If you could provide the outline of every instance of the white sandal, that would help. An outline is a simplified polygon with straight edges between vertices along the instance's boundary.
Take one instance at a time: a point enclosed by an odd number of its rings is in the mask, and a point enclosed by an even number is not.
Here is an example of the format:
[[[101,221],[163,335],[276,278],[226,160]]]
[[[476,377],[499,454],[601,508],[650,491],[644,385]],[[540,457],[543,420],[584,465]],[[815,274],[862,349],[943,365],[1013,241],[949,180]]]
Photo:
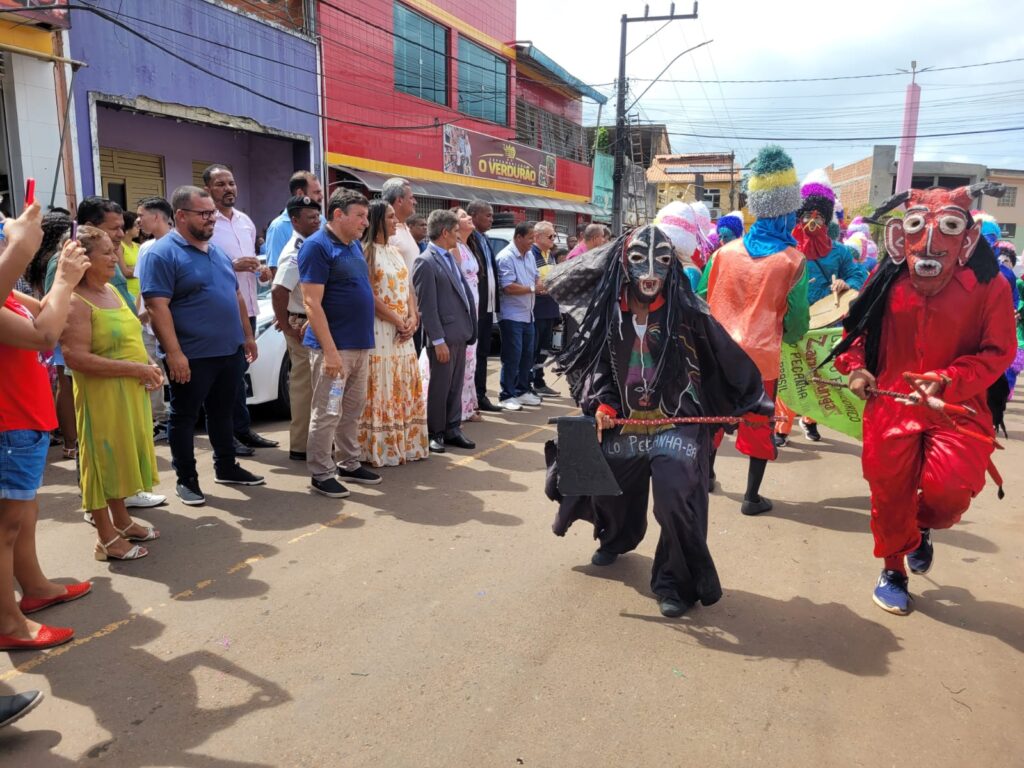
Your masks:
[[[160,532],[152,527],[143,526],[134,521],[123,529],[114,528],[121,536],[129,541],[142,542],[151,541],[160,538]],[[126,532],[134,525],[138,525],[147,531],[144,536],[129,536]]]
[[[131,546],[133,547],[122,555],[117,555],[109,552],[108,548],[118,541],[122,538],[118,536],[106,543],[97,541],[97,549],[93,550],[96,561],[107,561],[108,559],[121,560],[134,560],[142,558],[148,555],[148,550],[138,545]]]
[[[142,542],[155,540],[161,537],[158,530],[152,527],[142,526],[147,532],[144,536],[129,536],[125,533],[132,525],[136,525],[137,521],[133,521],[130,525],[122,529],[114,528],[120,535],[120,536],[130,541]],[[95,527],[96,523],[92,515],[89,511],[84,511],[83,516],[84,521]]]

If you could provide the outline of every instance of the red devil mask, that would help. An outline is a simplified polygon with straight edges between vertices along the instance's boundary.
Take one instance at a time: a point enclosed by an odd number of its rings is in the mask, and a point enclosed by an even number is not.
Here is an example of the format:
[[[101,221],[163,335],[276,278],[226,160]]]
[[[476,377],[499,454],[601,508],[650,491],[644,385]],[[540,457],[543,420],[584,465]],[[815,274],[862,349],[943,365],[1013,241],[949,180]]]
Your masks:
[[[980,237],[980,228],[975,226],[969,211],[971,197],[967,186],[952,191],[943,189],[910,190],[905,218],[889,220],[885,230],[885,242],[890,257],[897,265],[907,261],[912,285],[923,296],[935,296],[949,283],[958,265],[965,266],[973,253]]]

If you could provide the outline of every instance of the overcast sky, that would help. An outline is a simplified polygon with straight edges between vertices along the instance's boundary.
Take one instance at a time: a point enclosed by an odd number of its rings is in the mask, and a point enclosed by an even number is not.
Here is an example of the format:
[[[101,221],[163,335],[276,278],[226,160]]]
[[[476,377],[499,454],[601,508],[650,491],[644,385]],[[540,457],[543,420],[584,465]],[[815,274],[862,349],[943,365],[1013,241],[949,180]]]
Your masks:
[[[698,20],[675,20],[627,58],[627,77],[631,77],[629,104],[678,53],[708,39],[713,43],[680,58],[640,101],[637,108],[643,120],[668,123],[674,152],[733,150],[744,164],[769,137],[807,137],[810,141],[779,141],[791,153],[801,175],[830,163],[842,165],[869,155],[873,144],[899,144],[899,140],[869,138],[900,135],[907,75],[807,83],[721,84],[709,81],[841,76],[891,73],[916,59],[919,67],[950,67],[1024,57],[1024,3],[1020,0],[921,0],[915,3],[874,0],[841,4],[858,12],[840,19],[831,2],[807,3],[794,0],[701,0]],[[617,75],[621,15],[643,16],[644,3],[631,0],[517,0],[518,38],[532,42],[574,75],[610,97],[600,117],[605,126],[614,122],[614,81]],[[918,134],[943,133],[1024,126],[1024,61],[918,75],[922,100]],[[993,168],[1024,168],[1024,135],[1024,131],[918,139],[916,159],[979,162]],[[629,24],[628,47],[632,48],[662,25],[655,22]],[[668,13],[669,0],[650,1],[651,16]],[[597,106],[585,100],[585,122],[592,124],[597,118]],[[690,13],[693,3],[676,2],[676,13]],[[825,142],[821,139],[847,137],[844,141]],[[695,138],[684,133],[721,137]],[[703,80],[687,83],[668,80]]]

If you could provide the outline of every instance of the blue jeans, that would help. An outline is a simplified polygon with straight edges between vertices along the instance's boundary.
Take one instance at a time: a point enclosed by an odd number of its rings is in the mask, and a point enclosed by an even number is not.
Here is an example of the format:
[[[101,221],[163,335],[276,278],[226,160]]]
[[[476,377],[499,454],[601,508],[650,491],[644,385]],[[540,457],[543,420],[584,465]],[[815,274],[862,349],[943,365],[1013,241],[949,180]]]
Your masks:
[[[17,501],[30,501],[36,497],[37,491],[41,485],[50,441],[49,433],[36,430],[20,429],[0,432],[0,499],[7,499]]]
[[[535,354],[534,343],[535,331],[533,322],[521,322],[502,319],[499,324],[501,337],[500,399],[504,400],[524,394],[530,390],[530,376]]]

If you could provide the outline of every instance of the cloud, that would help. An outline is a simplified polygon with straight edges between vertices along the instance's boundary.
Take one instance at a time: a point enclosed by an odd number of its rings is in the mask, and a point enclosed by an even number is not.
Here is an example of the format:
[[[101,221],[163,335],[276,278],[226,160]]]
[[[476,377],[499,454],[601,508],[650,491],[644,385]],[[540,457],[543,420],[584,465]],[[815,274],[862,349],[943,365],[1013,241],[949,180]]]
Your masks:
[[[808,137],[817,141],[782,141],[802,172],[833,163],[841,165],[869,155],[873,144],[898,144],[897,139],[825,142],[820,138],[893,136],[901,134],[904,93],[909,77],[899,76],[825,82],[753,84],[675,83],[669,80],[774,79],[888,73],[918,60],[918,67],[946,67],[1019,57],[1024,53],[1024,3],[983,0],[968,3],[939,0],[911,4],[877,0],[854,4],[855,13],[839,14],[792,0],[770,3],[759,0],[701,3],[699,21],[674,21],[628,57],[627,74],[633,78],[652,78],[680,51],[708,38],[714,43],[680,59],[637,105],[642,118],[669,124],[675,151],[732,150],[745,162],[763,142],[733,137]],[[584,1],[517,0],[518,38],[528,39],[578,77],[610,95],[617,71],[621,12],[642,16],[644,2],[600,3]],[[923,92],[918,134],[957,132],[1024,125],[1024,61],[1012,64],[918,75]],[[967,162],[1024,168],[1024,131],[919,140],[920,159],[968,158]],[[658,29],[659,22],[630,24],[628,45],[633,46]],[[651,15],[667,12],[668,1],[650,3]],[[614,100],[602,112],[603,124],[614,120]],[[633,97],[649,82],[632,81]],[[686,1],[676,3],[677,13],[690,12]],[[597,107],[586,107],[585,117],[595,120]],[[684,133],[706,134],[723,138],[688,138]]]

